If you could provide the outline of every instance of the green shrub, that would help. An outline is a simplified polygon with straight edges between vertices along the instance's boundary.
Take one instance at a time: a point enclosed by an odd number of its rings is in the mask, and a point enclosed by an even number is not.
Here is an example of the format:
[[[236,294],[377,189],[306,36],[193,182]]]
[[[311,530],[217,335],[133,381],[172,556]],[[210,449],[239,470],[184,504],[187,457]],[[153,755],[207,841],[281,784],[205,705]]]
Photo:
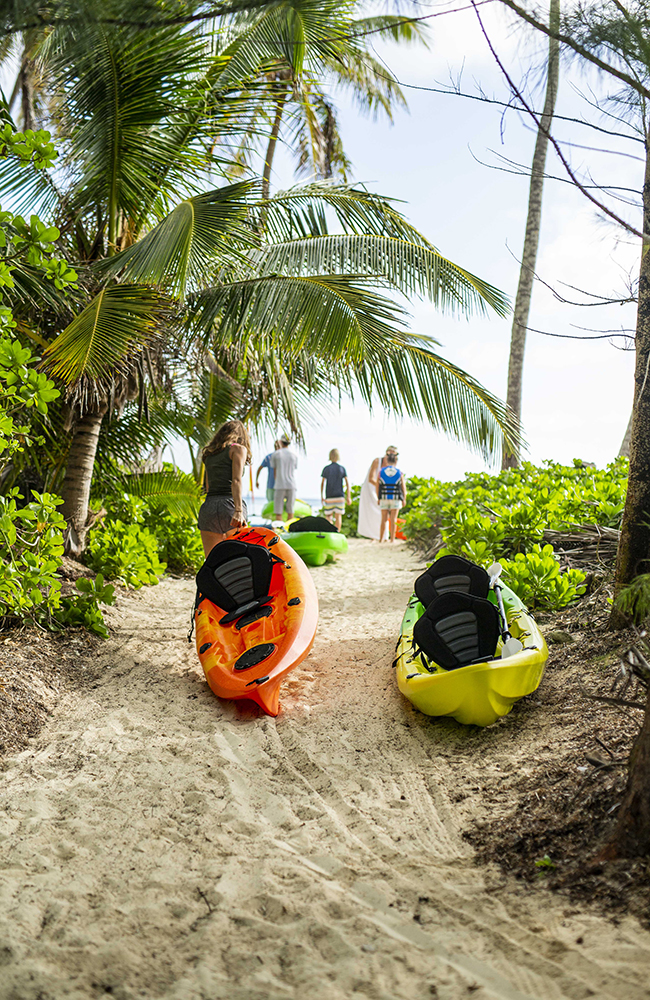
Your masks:
[[[571,467],[548,461],[538,468],[527,462],[518,469],[505,471],[495,477],[486,473],[469,474],[461,481],[450,483],[414,477],[409,480],[408,502],[405,512],[405,532],[408,539],[427,551],[435,545],[437,554],[453,553],[462,555],[486,567],[496,560],[509,569],[503,578],[530,607],[559,608],[576,599],[584,590],[585,575],[576,569],[562,574],[551,546],[543,544],[545,530],[574,531],[585,525],[619,527],[624,506],[627,483],[627,460],[619,459],[602,471],[576,460]]]
[[[108,512],[100,524],[89,533],[89,548],[97,547],[96,536],[120,522],[122,526],[119,536],[129,539],[126,543],[131,551],[133,538],[137,536],[132,533],[124,535],[125,525],[137,526],[139,530],[148,532],[156,540],[158,560],[169,570],[181,574],[197,572],[205,559],[195,516],[170,509],[151,499],[145,499],[126,493],[116,493],[99,502],[95,501],[93,506],[104,506]],[[95,568],[97,564],[93,551],[85,560]],[[164,568],[152,570],[155,575],[164,572]],[[112,536],[116,544],[121,544],[114,531]],[[131,555],[126,558],[124,565],[129,566]],[[124,564],[118,559],[119,566]]]
[[[177,514],[168,510],[157,510],[145,507],[143,514],[143,525],[157,538],[159,558],[165,562],[169,571],[181,574],[195,574],[203,563],[205,557],[200,535],[195,517]]]
[[[530,609],[554,610],[564,607],[585,593],[585,573],[576,569],[569,569],[562,573],[557,558],[551,545],[542,546],[535,544],[526,554],[518,553],[513,560],[501,560],[504,581]]]
[[[493,546],[493,557],[512,556],[542,542],[545,529],[575,530],[586,524],[620,527],[627,485],[627,460],[620,458],[603,470],[597,470],[577,460],[570,467],[547,461],[540,468],[525,462],[520,469],[507,470],[496,476],[485,473],[468,474],[463,480],[450,483],[414,477],[409,481],[408,503],[405,512],[405,532],[407,537],[424,548],[430,547],[439,535],[450,550],[469,554],[466,547],[473,542],[483,541]]]
[[[351,503],[346,505],[342,520],[342,524],[341,529],[342,533],[349,537],[358,537],[358,530],[357,532],[358,522],[359,500],[361,490],[361,486],[351,486]]]
[[[89,533],[89,540],[85,558],[87,564],[97,572],[112,580],[137,589],[144,585],[156,585],[167,567],[159,560],[157,539],[149,530],[136,521],[128,524],[117,518],[106,517],[99,526]]]
[[[56,623],[64,628],[71,627],[84,627],[89,631],[103,638],[108,638],[109,634],[99,607],[99,603],[110,605],[115,603],[114,586],[105,584],[103,575],[99,572],[94,580],[82,578],[75,583],[79,594],[62,598],[60,609],[56,614]]]
[[[34,500],[19,508],[16,501],[23,498],[15,487],[5,496],[0,496],[0,624],[14,620],[21,622],[29,621],[54,630],[74,625],[82,625],[103,638],[108,635],[99,606],[99,602],[107,604],[113,603],[113,588],[104,586],[103,581],[79,581],[76,587],[84,593],[65,598],[61,598],[61,581],[57,574],[60,567],[64,548],[63,532],[67,524],[57,508],[63,501],[58,497],[31,491]]]

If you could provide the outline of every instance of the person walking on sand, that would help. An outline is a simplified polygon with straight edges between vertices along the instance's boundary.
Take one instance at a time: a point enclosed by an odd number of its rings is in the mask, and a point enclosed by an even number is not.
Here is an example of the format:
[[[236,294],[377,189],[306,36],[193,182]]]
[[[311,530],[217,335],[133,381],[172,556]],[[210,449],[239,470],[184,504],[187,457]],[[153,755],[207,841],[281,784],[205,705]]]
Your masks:
[[[263,469],[267,468],[267,476],[266,495],[267,501],[274,501],[274,485],[275,473],[270,461],[273,452],[266,455],[257,470],[255,484],[256,488],[259,489],[259,481],[260,475]],[[280,447],[279,439],[274,442],[274,450],[278,450]]]
[[[206,557],[214,546],[226,538],[229,531],[247,525],[247,509],[242,497],[242,478],[246,467],[253,459],[248,431],[239,420],[232,420],[222,424],[211,440],[203,449],[202,458],[205,469],[206,497],[198,512],[198,524]]]
[[[390,542],[394,542],[396,530],[397,514],[406,501],[406,483],[403,474],[397,467],[398,451],[391,445],[386,452],[386,465],[378,472],[377,495],[381,516],[379,542],[383,541],[385,528],[388,521]]]
[[[371,464],[361,489],[359,500],[358,521],[357,531],[359,535],[378,541],[380,536],[381,516],[377,495],[377,486],[379,471],[386,463],[386,455],[375,458]]]
[[[337,530],[341,531],[342,519],[345,508],[345,503],[350,504],[351,500],[350,487],[346,470],[339,462],[339,453],[337,449],[332,449],[329,454],[330,464],[324,467],[321,474],[321,503],[324,510],[324,515],[327,520],[334,524]],[[322,496],[325,487],[325,497]],[[344,494],[344,483],[345,485],[345,497]]]
[[[283,507],[286,499],[286,520],[292,520],[297,490],[295,476],[298,463],[297,456],[289,447],[291,440],[285,433],[279,440],[279,447],[271,456],[270,462],[275,474],[274,487],[274,520],[281,520],[283,516]]]

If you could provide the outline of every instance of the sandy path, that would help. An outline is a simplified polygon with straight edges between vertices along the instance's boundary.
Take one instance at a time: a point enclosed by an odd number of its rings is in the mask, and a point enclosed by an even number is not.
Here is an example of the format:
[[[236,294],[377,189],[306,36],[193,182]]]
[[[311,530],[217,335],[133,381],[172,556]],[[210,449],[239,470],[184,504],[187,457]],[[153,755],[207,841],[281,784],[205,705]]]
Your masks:
[[[536,730],[534,709],[483,732],[431,721],[412,710],[395,689],[391,663],[399,619],[419,566],[403,546],[390,551],[359,540],[338,564],[313,570],[322,605],[315,651],[284,687],[283,711],[276,720],[213,698],[185,636],[194,589],[189,581],[169,581],[124,600],[113,613],[114,637],[99,650],[95,685],[66,699],[36,742],[6,765],[0,809],[0,1000],[82,1000],[109,995],[120,1000],[280,1000],[284,998],[403,1000],[497,997],[506,1000],[558,1000],[590,997],[641,1000],[650,997],[650,936],[631,917],[616,925],[590,911],[578,911],[559,896],[527,890],[489,870],[475,868],[461,831],[468,812],[479,810],[481,773],[523,766],[521,755],[553,736]]]

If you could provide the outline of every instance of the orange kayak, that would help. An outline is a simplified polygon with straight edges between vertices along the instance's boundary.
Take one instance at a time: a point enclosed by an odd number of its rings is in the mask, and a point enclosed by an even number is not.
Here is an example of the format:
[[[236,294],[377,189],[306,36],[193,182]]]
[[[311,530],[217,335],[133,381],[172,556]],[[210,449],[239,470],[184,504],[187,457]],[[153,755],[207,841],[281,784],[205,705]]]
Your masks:
[[[311,574],[300,557],[271,528],[241,528],[214,547],[197,575],[197,603],[195,614],[197,651],[208,682],[214,693],[221,698],[254,700],[268,715],[277,716],[279,709],[279,687],[284,676],[307,656],[313,644],[318,620],[318,601]]]

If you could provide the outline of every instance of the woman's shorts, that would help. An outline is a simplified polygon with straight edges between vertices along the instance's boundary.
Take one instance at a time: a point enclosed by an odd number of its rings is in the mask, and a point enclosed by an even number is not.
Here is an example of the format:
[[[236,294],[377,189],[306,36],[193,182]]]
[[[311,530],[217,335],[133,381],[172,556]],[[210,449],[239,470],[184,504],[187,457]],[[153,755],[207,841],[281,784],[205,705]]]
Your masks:
[[[381,510],[400,510],[403,504],[402,500],[396,499],[388,499],[384,498],[379,500],[379,505]]]
[[[221,534],[224,534],[232,528],[231,521],[234,515],[235,507],[233,499],[229,497],[210,496],[206,498],[199,510],[198,517],[198,530]],[[242,501],[243,517],[247,519],[247,505]]]
[[[327,513],[339,513],[343,514],[345,510],[345,500],[342,496],[338,498],[325,498],[322,502],[323,509],[327,515]]]

